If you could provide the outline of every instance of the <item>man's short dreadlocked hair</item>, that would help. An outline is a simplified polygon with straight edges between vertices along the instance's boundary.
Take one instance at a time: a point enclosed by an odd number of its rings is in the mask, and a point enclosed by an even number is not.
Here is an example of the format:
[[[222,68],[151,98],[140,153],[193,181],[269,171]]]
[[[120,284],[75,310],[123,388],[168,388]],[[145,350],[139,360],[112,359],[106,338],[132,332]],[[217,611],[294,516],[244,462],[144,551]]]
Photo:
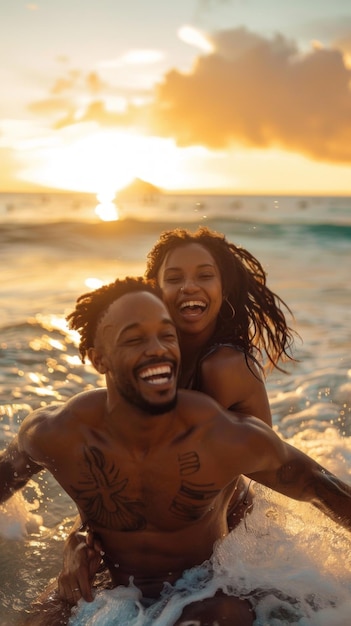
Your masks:
[[[112,303],[124,295],[135,292],[147,291],[161,298],[161,292],[154,281],[146,280],[141,277],[127,277],[124,279],[118,279],[112,283],[108,284],[88,293],[82,295],[77,299],[75,308],[66,318],[70,329],[78,331],[80,335],[79,353],[84,364],[88,349],[94,346],[95,335],[98,323],[103,315]]]

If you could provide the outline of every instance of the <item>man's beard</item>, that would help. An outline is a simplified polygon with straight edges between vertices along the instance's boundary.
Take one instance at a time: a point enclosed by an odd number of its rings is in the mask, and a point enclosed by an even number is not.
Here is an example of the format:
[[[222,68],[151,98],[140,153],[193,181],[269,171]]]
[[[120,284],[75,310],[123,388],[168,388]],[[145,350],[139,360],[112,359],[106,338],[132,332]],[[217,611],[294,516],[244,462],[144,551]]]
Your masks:
[[[122,385],[118,380],[114,379],[115,386],[120,395],[129,403],[150,415],[161,415],[170,411],[176,407],[178,398],[177,397],[177,390],[175,393],[173,398],[163,403],[152,403],[146,400],[135,388],[130,382],[122,381]]]
[[[139,396],[133,404],[144,411],[144,412],[155,416],[164,414],[172,410],[176,407],[177,403],[177,392],[172,399],[165,403],[161,404],[152,404],[146,401],[146,400]]]

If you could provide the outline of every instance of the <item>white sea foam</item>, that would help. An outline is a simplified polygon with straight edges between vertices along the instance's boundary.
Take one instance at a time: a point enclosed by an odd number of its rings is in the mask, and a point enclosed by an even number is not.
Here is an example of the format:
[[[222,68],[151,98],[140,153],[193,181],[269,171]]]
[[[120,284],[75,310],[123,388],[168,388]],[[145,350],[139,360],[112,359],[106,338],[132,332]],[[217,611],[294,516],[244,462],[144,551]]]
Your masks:
[[[213,560],[213,572],[206,566],[187,571],[174,587],[167,586],[161,599],[149,608],[143,608],[138,590],[131,584],[129,588],[119,587],[115,590],[98,592],[93,603],[81,601],[70,621],[70,626],[111,626],[115,625],[142,626],[171,626],[179,617],[184,606],[190,602],[210,597],[219,587],[228,593],[249,599],[255,608],[257,626],[281,626],[290,624],[294,626],[348,626],[351,606],[350,590],[351,576],[351,562],[348,533],[307,505],[290,501],[256,484],[257,499],[254,510],[241,525],[216,547]]]
[[[34,512],[39,506],[39,502],[30,503],[23,497],[22,493],[18,492],[5,504],[0,507],[0,537],[12,540],[25,538],[30,533],[38,532],[43,523],[42,517]]]

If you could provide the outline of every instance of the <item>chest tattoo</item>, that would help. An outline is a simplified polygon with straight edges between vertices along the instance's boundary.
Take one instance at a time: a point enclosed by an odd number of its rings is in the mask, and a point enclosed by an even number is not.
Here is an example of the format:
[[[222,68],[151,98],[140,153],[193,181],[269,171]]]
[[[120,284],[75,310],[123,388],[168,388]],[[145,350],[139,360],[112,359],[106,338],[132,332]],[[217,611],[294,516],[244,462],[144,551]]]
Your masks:
[[[181,483],[178,492],[170,505],[170,510],[176,517],[185,520],[195,520],[208,510],[211,502],[218,494],[220,490],[214,488],[214,483],[197,483],[181,478]],[[189,476],[195,474],[199,471],[201,466],[199,457],[197,453],[193,451],[188,453],[183,454],[178,457],[180,476]]]
[[[178,457],[180,472],[181,476],[190,475],[197,472],[200,468],[200,462],[199,457],[197,453],[193,451],[182,454]]]
[[[80,507],[85,513],[88,519],[110,529],[121,529],[125,531],[134,531],[144,529],[146,524],[145,517],[139,512],[143,505],[142,501],[129,499],[124,493],[128,484],[128,478],[120,479],[118,470],[113,462],[107,462],[102,451],[94,447],[84,447],[85,468],[82,479],[78,481],[78,485],[71,487],[75,495],[75,499]]]

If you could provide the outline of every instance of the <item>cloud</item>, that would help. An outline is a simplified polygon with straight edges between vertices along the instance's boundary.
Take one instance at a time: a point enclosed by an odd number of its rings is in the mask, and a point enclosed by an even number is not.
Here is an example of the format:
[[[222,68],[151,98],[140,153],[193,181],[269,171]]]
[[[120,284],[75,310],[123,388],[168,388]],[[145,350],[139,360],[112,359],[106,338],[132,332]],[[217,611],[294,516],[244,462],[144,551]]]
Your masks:
[[[76,88],[78,84],[81,74],[78,70],[70,70],[67,76],[61,77],[56,80],[51,90],[51,94],[58,95],[64,92],[70,91]]]
[[[199,30],[191,26],[187,25],[183,25],[178,31],[178,37],[183,41],[188,44],[198,48],[204,52],[209,52],[213,51],[213,44],[209,41],[208,37]]]
[[[115,59],[105,60],[99,62],[98,67],[102,69],[112,69],[126,66],[141,65],[150,65],[158,63],[164,59],[165,54],[162,50],[148,49],[134,49],[127,52],[121,56]]]
[[[66,92],[82,90],[94,94],[100,93],[105,88],[105,84],[100,77],[97,72],[89,72],[87,75],[77,70],[70,70],[66,75],[57,79],[54,84],[51,90],[51,93],[56,96]]]
[[[78,123],[87,122],[95,122],[102,126],[109,126],[114,127],[119,126],[128,125],[128,121],[125,115],[108,111],[103,101],[98,100],[94,100],[85,107],[80,110],[75,110],[67,108],[67,114],[59,119],[55,126],[57,129]]]
[[[36,115],[54,119],[54,127],[61,127],[75,123],[85,117],[85,111],[94,104],[94,100],[103,93],[108,93],[109,88],[96,72],[83,73],[78,70],[69,70],[67,74],[56,79],[50,91],[50,95],[46,98],[29,103],[28,110]],[[98,109],[96,108],[98,114],[96,121],[107,123]],[[113,123],[113,118],[110,118],[110,123]],[[91,119],[90,113],[87,119]]]
[[[345,63],[348,68],[351,69],[351,29],[350,27],[350,32],[342,36],[335,40],[335,46],[343,52],[344,60]]]
[[[307,53],[301,54],[295,44],[279,34],[270,40],[241,28],[233,30],[218,32],[211,37],[215,48],[213,53],[198,57],[191,71],[186,74],[174,69],[166,74],[163,81],[158,87],[152,113],[154,130],[161,134],[175,137],[179,145],[186,146],[200,144],[213,149],[222,149],[237,144],[259,147],[278,147],[302,153],[318,160],[341,162],[351,162],[351,71],[346,67],[341,50],[316,46]]]
[[[28,111],[42,118],[47,118],[48,123],[51,119],[52,128],[57,129],[84,122],[94,122],[98,125],[108,127],[133,126],[147,132],[145,118],[149,107],[144,104],[152,99],[152,91],[136,85],[117,86],[102,80],[98,72],[85,72],[75,69],[68,69],[65,73],[54,79],[48,96],[32,102],[27,105]],[[148,63],[145,55],[141,54],[130,57],[130,62],[137,62],[137,56],[140,63]],[[152,57],[148,57],[150,62]]]
[[[133,127],[141,132],[172,138],[181,146],[203,146],[210,149],[223,150],[240,146],[259,148],[277,148],[305,155],[317,161],[344,163],[351,163],[351,70],[347,58],[351,38],[344,35],[341,47],[326,47],[316,42],[308,52],[301,52],[295,43],[280,35],[268,39],[243,28],[212,33],[213,52],[199,53],[190,71],[184,74],[176,68],[168,72],[152,92],[143,91],[135,86],[123,87],[104,83],[97,72],[83,73],[76,70],[67,71],[53,86],[50,98],[31,104],[31,112],[50,115],[56,128],[83,122],[94,122],[100,126]]]
[[[28,110],[33,113],[37,115],[46,116],[54,116],[58,114],[61,115],[69,109],[71,110],[73,107],[71,101],[68,99],[56,97],[53,97],[45,99],[28,104]]]

